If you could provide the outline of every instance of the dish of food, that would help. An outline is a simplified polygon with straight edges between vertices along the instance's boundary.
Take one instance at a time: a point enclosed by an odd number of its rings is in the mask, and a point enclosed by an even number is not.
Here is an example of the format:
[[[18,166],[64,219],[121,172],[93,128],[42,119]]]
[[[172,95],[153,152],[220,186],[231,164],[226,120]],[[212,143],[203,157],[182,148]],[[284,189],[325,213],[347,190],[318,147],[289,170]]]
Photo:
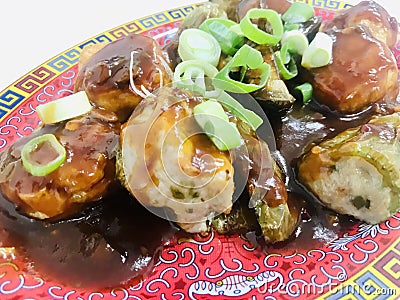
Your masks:
[[[398,24],[384,9],[372,2],[364,2],[353,8],[342,2],[315,5],[315,15],[299,21],[286,1],[270,10],[256,10],[258,1],[212,1],[213,3],[184,7],[134,21],[103,33],[68,50],[40,66],[0,93],[0,149],[1,227],[0,294],[7,298],[116,299],[265,299],[308,298],[335,299],[350,296],[368,299],[374,295],[395,300],[400,293],[398,283],[400,213],[398,195],[397,129],[400,125],[398,71],[400,64],[400,46],[397,40]],[[227,47],[224,35],[218,42],[221,48],[216,59],[207,54],[200,64],[192,61],[193,53],[204,48],[190,48],[190,35],[205,39],[220,27],[236,44]],[[185,69],[205,72],[219,89],[210,91],[193,82],[172,80],[184,74]],[[323,62],[314,58],[316,48],[323,56],[330,51],[317,45],[320,37],[332,42],[331,56]],[[307,86],[306,81],[313,84],[313,99],[307,99]],[[74,114],[75,109],[62,107],[72,102],[84,112]],[[257,20],[270,34],[252,25]],[[68,96],[69,102],[53,101]],[[220,89],[232,92],[237,101]],[[286,26],[281,28],[279,12]],[[189,47],[182,42],[186,34]],[[297,49],[290,48],[294,38]],[[307,39],[305,46],[298,42]]]

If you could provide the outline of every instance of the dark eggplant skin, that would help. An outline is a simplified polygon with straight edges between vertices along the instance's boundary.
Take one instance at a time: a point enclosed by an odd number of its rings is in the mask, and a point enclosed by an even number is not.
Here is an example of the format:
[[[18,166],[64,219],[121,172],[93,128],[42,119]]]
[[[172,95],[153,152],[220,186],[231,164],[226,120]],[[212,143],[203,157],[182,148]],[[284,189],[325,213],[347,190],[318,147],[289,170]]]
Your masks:
[[[313,40],[316,34],[319,30],[321,26],[322,22],[322,18],[318,16],[315,16],[313,17],[307,21],[299,24],[299,30],[303,33],[304,33],[310,43]]]

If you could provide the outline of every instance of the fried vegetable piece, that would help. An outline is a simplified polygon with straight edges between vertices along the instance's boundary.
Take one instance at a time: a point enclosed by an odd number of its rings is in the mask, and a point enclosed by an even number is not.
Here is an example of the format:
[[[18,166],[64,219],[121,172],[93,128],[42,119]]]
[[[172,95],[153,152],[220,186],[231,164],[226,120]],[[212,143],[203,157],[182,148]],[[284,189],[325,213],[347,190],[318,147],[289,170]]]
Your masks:
[[[119,141],[119,124],[115,114],[95,109],[87,115],[53,125],[46,125],[34,131],[30,136],[24,137],[0,153],[0,190],[7,199],[20,207],[25,214],[38,219],[59,218],[73,215],[86,204],[100,199],[106,194],[109,187],[114,182],[115,172],[115,162],[113,156]],[[47,133],[52,133],[66,150],[67,154],[65,162],[54,171],[44,176],[33,176],[24,168],[21,158],[21,151],[24,145],[35,137],[42,135]],[[36,150],[35,159],[38,163],[45,162],[54,154],[52,149],[48,147],[40,147]]]
[[[254,8],[271,9],[279,13],[279,14],[283,14],[291,5],[292,4],[288,1],[284,0],[240,0],[237,6],[236,12],[237,20],[235,21],[240,21],[246,14],[250,9]],[[221,1],[224,2],[228,2],[226,1]]]
[[[225,12],[227,16],[230,20],[236,21],[240,20],[238,18],[237,11],[239,2],[241,2],[241,0],[210,0],[210,2],[217,5],[219,9],[220,9]]]
[[[209,2],[197,7],[184,19],[180,25],[177,33],[174,37],[168,44],[163,47],[163,50],[168,61],[170,67],[174,70],[176,66],[182,61],[178,53],[179,37],[183,30],[191,28],[198,28],[206,19],[213,18],[227,18],[226,12],[214,3]]]
[[[313,86],[314,90],[314,96],[317,101],[328,106],[330,109],[335,110],[343,114],[354,114],[366,109],[377,102],[391,103],[395,102],[399,89],[397,64],[391,50],[383,43],[370,36],[368,30],[361,26],[343,29],[342,31],[332,30],[327,33],[334,39],[332,57],[332,62],[328,65],[323,67],[306,70],[302,73],[306,81],[310,82]]]
[[[220,151],[200,128],[193,116],[193,108],[204,101],[204,98],[193,96],[190,92],[176,88],[164,87],[156,95],[145,98],[136,109],[127,123],[123,126],[121,134],[121,155],[118,161],[119,178],[131,193],[145,206],[156,212],[163,208],[172,213],[162,216],[176,222],[185,230],[189,232],[207,232],[207,220],[211,219],[216,214],[227,213],[231,210],[234,187],[233,177],[234,172],[229,151]]]
[[[340,12],[336,14],[334,19],[324,22],[321,31],[327,31],[331,29],[336,29],[340,30],[351,27],[362,25],[368,28],[372,36],[378,40],[386,44],[389,48],[393,49],[397,41],[398,25],[396,18],[390,16],[388,12],[384,8],[374,1],[362,1],[356,5]]]
[[[400,209],[400,145],[398,141],[400,126],[400,115],[396,113],[391,115],[377,117],[362,126],[347,130],[333,138],[313,147],[301,160],[298,167],[299,180],[328,207],[342,214],[347,214],[369,223],[374,224],[384,221]]]
[[[280,169],[271,156],[267,145],[263,140],[258,138],[254,132],[244,123],[240,123],[238,127],[247,147],[249,156],[247,160],[251,162],[247,183],[247,187],[250,197],[249,204],[254,210],[264,238],[267,243],[274,243],[283,241],[289,238],[294,231],[298,223],[299,216],[299,212],[294,205],[288,203],[288,194],[282,176]]]
[[[249,208],[248,203],[248,197],[242,197],[233,204],[231,212],[228,214],[221,214],[214,218],[211,223],[214,230],[220,234],[228,235],[241,234],[245,234],[252,231],[259,231],[260,227],[253,209]]]
[[[267,109],[271,108],[280,110],[281,109],[286,109],[291,107],[295,101],[295,99],[290,93],[284,81],[280,77],[279,70],[273,58],[273,48],[268,45],[257,45],[256,48],[258,50],[262,53],[265,63],[266,61],[271,67],[270,75],[266,84],[262,89],[256,91],[252,94],[263,108]],[[258,73],[253,71],[248,71],[246,75],[248,81],[251,82],[257,79]]]
[[[82,59],[75,85],[75,91],[85,91],[93,105],[116,113],[121,122],[125,122],[136,106],[147,94],[170,82],[172,73],[164,57],[161,49],[157,42],[151,38],[143,35],[135,34],[131,34],[125,37],[106,45],[97,46],[95,50],[90,47],[83,51]]]

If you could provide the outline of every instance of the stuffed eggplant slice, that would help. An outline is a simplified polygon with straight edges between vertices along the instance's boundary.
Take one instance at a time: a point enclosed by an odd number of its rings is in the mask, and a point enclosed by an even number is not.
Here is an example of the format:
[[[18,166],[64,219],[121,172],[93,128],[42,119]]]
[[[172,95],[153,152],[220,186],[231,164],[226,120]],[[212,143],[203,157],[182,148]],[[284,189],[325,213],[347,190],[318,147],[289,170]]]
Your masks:
[[[115,161],[114,156],[119,139],[119,123],[115,114],[93,109],[89,114],[56,124],[44,125],[29,136],[22,138],[7,149],[0,153],[0,188],[3,195],[10,201],[16,204],[25,214],[38,219],[58,218],[74,214],[85,204],[101,199],[107,192],[115,177]],[[53,145],[60,147],[65,153],[65,161],[55,170],[46,174],[36,171],[44,166],[52,167],[48,163],[58,155]],[[32,148],[29,159],[35,166],[28,168],[27,161],[23,159],[25,148],[35,141],[39,141]],[[44,139],[48,137],[52,139]]]
[[[400,162],[399,158],[400,146],[398,139],[400,127],[400,115],[396,113],[391,115],[376,117],[368,123],[356,128],[347,130],[333,138],[313,147],[302,159],[298,169],[300,181],[327,206],[340,213],[350,215],[372,224],[376,224],[387,219],[395,213],[400,207]]]
[[[255,134],[255,133],[246,123],[239,121],[238,126],[239,130],[248,150],[248,155],[236,160],[236,171],[241,172],[247,168],[241,168],[243,158],[246,162],[250,162],[250,167],[247,177],[247,193],[244,193],[232,208],[232,212],[226,215],[221,215],[215,218],[212,223],[217,232],[224,234],[230,234],[244,231],[246,232],[259,230],[265,241],[269,244],[285,241],[291,236],[297,226],[299,218],[299,211],[295,204],[288,201],[288,194],[286,189],[282,172],[271,156],[267,144]]]

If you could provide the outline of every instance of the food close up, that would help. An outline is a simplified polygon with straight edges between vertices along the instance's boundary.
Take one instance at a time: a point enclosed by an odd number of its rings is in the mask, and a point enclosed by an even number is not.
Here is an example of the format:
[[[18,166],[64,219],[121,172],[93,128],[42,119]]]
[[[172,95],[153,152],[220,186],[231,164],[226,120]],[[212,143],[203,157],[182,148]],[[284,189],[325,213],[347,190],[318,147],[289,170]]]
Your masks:
[[[341,230],[334,223],[360,220],[372,224],[384,221],[400,210],[400,169],[398,135],[400,129],[399,74],[393,51],[398,35],[398,22],[374,1],[366,1],[337,13],[332,19],[323,21],[309,4],[283,1],[218,1],[208,2],[196,8],[182,23],[172,41],[162,48],[150,37],[132,34],[111,43],[88,46],[82,52],[73,96],[74,106],[69,113],[63,98],[37,108],[42,123],[30,136],[24,137],[0,153],[0,224],[8,234],[8,243],[21,247],[40,272],[74,287],[110,287],[144,278],[150,273],[163,247],[175,243],[177,233],[206,235],[212,231],[225,235],[254,234],[258,247],[290,246],[302,232],[313,229],[313,224],[321,224],[330,230]],[[320,245],[310,240],[310,247]]]

